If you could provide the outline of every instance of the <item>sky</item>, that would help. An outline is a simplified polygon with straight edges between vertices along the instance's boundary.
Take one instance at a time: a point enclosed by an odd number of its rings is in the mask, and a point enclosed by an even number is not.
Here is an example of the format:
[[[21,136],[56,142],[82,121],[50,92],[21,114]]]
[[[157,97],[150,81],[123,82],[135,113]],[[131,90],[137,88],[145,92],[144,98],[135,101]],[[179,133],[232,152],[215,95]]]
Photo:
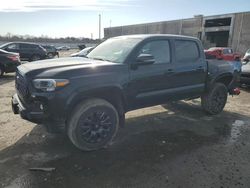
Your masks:
[[[8,33],[20,35],[45,36],[56,38],[63,37],[85,37],[90,38],[92,32],[93,38],[98,38],[98,15],[100,14],[102,18],[102,38],[103,36],[103,28],[113,26],[118,26],[161,21],[190,18],[196,15],[201,14],[205,16],[222,14],[227,13],[250,11],[249,0],[165,0],[3,0],[0,4],[0,35],[5,35]]]

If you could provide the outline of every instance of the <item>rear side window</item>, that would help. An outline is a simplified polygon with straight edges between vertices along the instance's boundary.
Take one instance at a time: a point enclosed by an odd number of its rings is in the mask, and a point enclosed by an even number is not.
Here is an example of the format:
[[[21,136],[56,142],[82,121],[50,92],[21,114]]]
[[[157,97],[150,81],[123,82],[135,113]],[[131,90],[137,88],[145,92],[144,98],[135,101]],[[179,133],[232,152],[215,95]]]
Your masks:
[[[223,49],[223,54],[233,54],[233,53],[232,49]]]
[[[23,49],[32,49],[33,47],[33,45],[27,44],[20,44],[20,48]]]
[[[139,55],[142,54],[149,54],[153,56],[155,60],[155,63],[169,63],[170,61],[170,48],[169,41],[167,40],[159,40],[155,41],[152,41],[145,44],[142,48],[139,53]]]
[[[184,40],[177,40],[176,39],[175,44],[176,59],[178,62],[193,61],[194,61],[198,59],[199,57],[199,50],[197,45],[196,42],[192,41]]]

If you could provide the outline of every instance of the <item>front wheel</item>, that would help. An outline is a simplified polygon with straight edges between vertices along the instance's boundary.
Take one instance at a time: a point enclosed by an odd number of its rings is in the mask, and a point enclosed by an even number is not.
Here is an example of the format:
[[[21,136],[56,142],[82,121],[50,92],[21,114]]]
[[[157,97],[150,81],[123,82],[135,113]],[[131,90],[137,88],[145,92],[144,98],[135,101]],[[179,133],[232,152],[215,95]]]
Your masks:
[[[97,150],[103,148],[109,144],[113,139],[117,133],[119,125],[119,117],[117,111],[112,104],[102,99],[88,99],[77,106],[73,112],[68,122],[68,135],[72,143],[77,147],[82,150],[86,151]]]
[[[206,93],[201,97],[201,104],[204,110],[208,113],[212,115],[215,115],[221,112],[224,108],[227,101],[228,92],[227,88],[224,84],[220,83],[215,83],[213,87]]]

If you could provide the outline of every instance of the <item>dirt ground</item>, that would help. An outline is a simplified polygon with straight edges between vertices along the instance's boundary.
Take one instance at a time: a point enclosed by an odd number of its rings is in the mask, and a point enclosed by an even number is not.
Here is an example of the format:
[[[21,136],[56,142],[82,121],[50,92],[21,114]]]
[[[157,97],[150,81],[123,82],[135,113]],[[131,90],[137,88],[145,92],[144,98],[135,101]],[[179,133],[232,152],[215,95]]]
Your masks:
[[[14,84],[14,74],[9,74],[0,80],[0,187],[11,188],[43,188],[104,187],[109,188],[138,187],[147,188],[145,187],[195,188],[206,187],[213,188],[239,187],[250,188],[250,182],[250,89],[244,89],[239,97],[229,97],[224,112],[216,116],[208,116],[201,109],[199,100],[177,102],[129,112],[126,116],[126,126],[120,129],[119,133],[111,147],[96,152],[82,152],[75,148],[65,136],[48,134],[42,125],[36,125],[23,120],[19,116],[12,113],[10,102],[11,96],[15,93]],[[52,167],[56,169],[50,172],[32,171],[28,170],[35,167]]]

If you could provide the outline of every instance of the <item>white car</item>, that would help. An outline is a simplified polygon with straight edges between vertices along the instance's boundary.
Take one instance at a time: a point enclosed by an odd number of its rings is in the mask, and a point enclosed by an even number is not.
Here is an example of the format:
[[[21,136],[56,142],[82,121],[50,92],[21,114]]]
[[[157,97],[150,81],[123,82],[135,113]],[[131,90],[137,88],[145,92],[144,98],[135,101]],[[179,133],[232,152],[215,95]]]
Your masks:
[[[58,51],[61,51],[66,50],[64,51],[69,50],[70,50],[70,47],[66,46],[62,46],[57,48]]]
[[[244,57],[243,60],[247,60],[246,59],[250,60],[250,50],[249,48],[246,52]]]

